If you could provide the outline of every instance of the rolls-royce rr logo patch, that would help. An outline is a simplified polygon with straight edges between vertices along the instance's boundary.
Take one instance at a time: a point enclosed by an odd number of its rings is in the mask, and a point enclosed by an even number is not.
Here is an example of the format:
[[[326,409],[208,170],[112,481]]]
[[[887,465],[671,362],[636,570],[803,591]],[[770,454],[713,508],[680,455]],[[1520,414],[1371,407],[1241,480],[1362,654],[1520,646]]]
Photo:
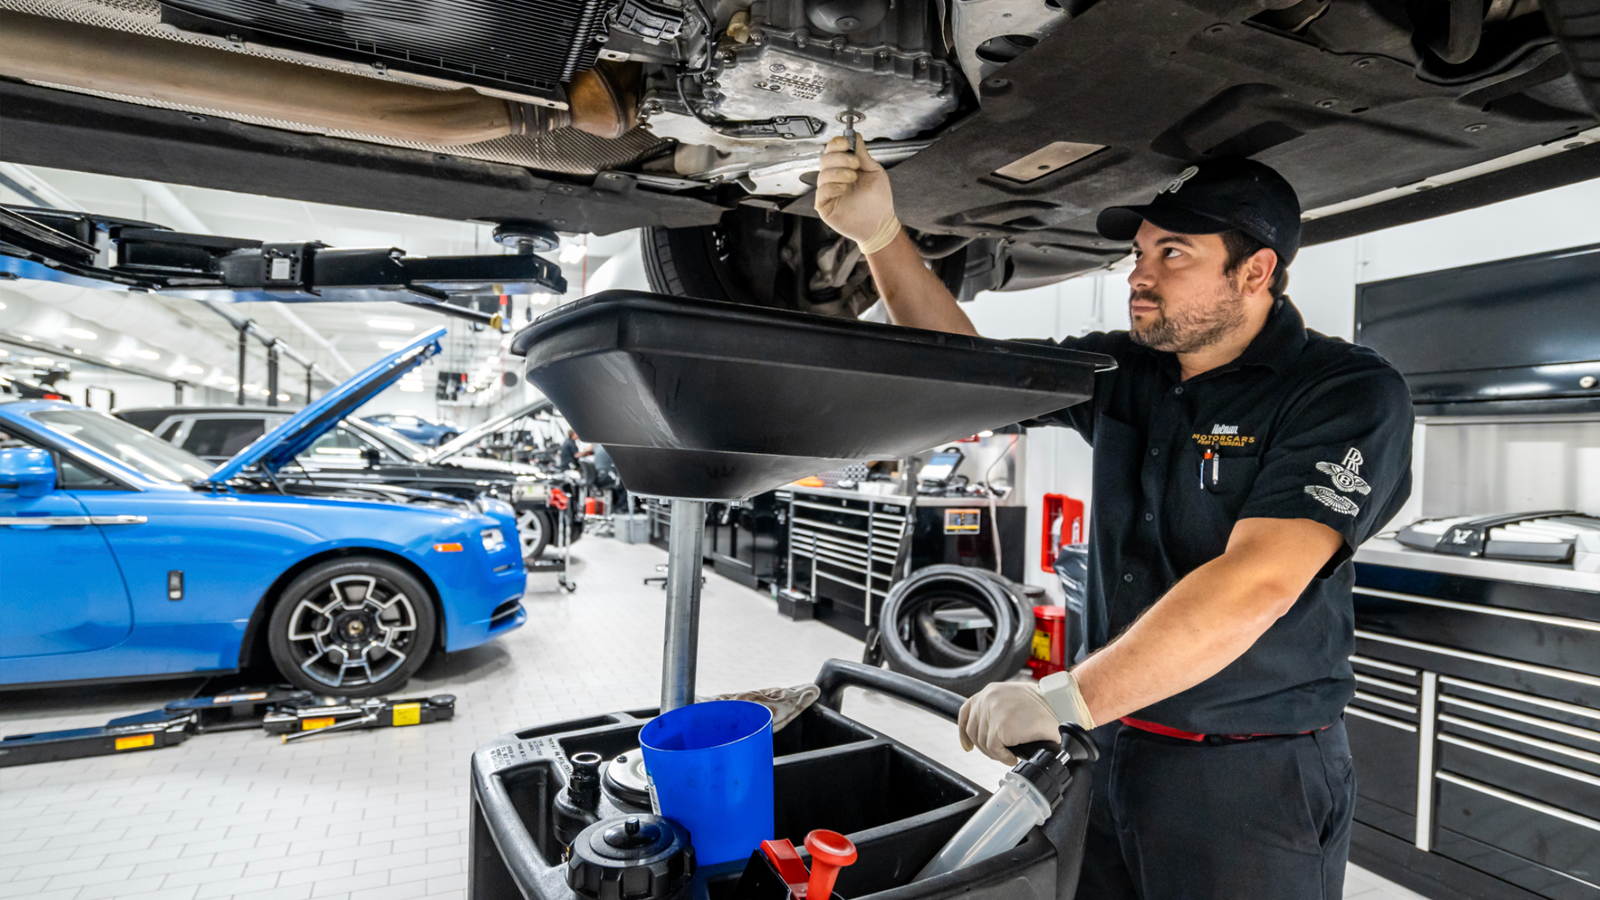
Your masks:
[[[1160,193],[1177,193],[1187,181],[1197,175],[1199,171],[1197,166],[1190,166],[1184,170],[1170,182]]]

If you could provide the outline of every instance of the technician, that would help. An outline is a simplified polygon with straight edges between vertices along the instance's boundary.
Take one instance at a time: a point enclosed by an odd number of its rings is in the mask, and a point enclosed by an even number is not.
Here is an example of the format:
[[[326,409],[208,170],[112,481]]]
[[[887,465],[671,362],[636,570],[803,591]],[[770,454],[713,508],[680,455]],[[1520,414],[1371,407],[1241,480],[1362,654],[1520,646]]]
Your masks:
[[[559,447],[557,459],[557,468],[564,471],[576,467],[578,459],[588,455],[587,451],[580,450],[576,430],[569,429],[566,438]]]
[[[1187,168],[1146,205],[1105,209],[1097,220],[1102,237],[1133,242],[1129,330],[1060,340],[1061,346],[1111,355],[1119,367],[1098,377],[1092,400],[1042,418],[1075,429],[1094,446],[1093,515],[1085,625],[1088,656],[1072,670],[1042,681],[991,683],[962,706],[959,723],[963,746],[1012,764],[1008,745],[1055,737],[1058,721],[1091,727],[1101,748],[1078,898],[1331,900],[1342,896],[1356,783],[1341,713],[1353,694],[1353,550],[1390,520],[1409,495],[1413,415],[1407,386],[1395,369],[1368,349],[1310,331],[1284,291],[1300,238],[1299,198],[1277,171],[1251,160],[1222,159]],[[860,243],[894,323],[975,336],[974,326],[899,226],[886,173],[860,146],[854,154],[836,137],[823,156],[815,207],[829,226]]]

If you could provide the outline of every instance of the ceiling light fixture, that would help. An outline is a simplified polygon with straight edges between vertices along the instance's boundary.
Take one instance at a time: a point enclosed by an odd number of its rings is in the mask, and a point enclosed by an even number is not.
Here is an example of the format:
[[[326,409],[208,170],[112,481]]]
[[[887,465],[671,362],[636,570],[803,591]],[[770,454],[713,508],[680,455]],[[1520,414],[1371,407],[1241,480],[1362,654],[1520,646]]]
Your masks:
[[[189,374],[203,374],[205,370],[203,367],[194,365],[187,365],[183,367],[183,371]]]
[[[41,366],[49,366],[54,365],[54,359],[43,357],[36,357],[31,360],[33,364]]]
[[[367,320],[368,327],[379,330],[401,332],[411,332],[415,330],[415,323],[409,320],[390,318],[372,318]]]
[[[254,384],[249,383],[245,383],[243,386],[244,390],[248,392],[254,392],[259,390],[259,386]]]
[[[108,358],[107,362],[114,366],[118,366],[122,365],[122,361],[118,358]]]
[[[61,330],[64,335],[82,340],[96,340],[99,335],[86,329],[73,326],[74,327],[66,327]]]
[[[139,358],[147,360],[158,360],[161,358],[160,354],[154,351],[140,349],[133,351],[133,355]]]
[[[558,261],[563,264],[575,264],[582,261],[585,257],[587,253],[587,247],[581,244],[569,244],[561,248],[558,257]]]
[[[291,399],[289,394],[285,393],[279,393],[278,398],[279,402],[286,402]]]

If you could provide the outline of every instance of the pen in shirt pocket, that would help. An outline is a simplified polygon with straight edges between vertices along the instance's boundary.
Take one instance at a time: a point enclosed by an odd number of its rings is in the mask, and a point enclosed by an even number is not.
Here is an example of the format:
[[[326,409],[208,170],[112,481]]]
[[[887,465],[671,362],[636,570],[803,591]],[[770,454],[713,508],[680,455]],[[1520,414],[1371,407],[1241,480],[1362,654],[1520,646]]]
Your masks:
[[[1209,463],[1211,484],[1214,488],[1218,484],[1220,476],[1220,455],[1207,448],[1201,461],[1200,470],[1200,485],[1203,491],[1206,487],[1207,468]]]

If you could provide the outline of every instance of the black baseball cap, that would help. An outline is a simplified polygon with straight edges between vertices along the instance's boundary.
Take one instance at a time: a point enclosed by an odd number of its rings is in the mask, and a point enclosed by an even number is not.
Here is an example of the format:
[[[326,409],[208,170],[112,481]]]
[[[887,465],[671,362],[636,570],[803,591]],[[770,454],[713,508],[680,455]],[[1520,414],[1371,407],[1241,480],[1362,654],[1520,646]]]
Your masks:
[[[1254,238],[1277,253],[1281,265],[1287,266],[1297,254],[1301,238],[1300,202],[1292,186],[1275,169],[1253,160],[1235,157],[1205,161],[1189,167],[1167,184],[1151,203],[1139,206],[1109,207],[1100,213],[1096,228],[1101,236],[1118,241],[1132,241],[1144,220],[1163,229],[1180,234],[1215,234],[1237,230]]]

